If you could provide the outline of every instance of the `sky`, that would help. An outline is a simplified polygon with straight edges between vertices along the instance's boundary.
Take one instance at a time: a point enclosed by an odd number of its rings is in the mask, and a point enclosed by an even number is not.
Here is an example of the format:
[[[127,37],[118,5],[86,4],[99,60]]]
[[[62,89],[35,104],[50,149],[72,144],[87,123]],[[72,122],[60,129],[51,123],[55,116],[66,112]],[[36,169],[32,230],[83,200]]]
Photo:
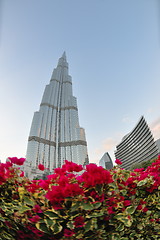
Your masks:
[[[49,83],[53,69],[57,64],[58,60],[65,50],[69,67],[69,73],[72,77],[73,87],[73,94],[77,98],[80,126],[85,129],[90,162],[98,163],[104,152],[108,152],[114,161],[115,146],[121,141],[123,136],[133,129],[143,114],[151,129],[155,139],[160,138],[160,15],[160,2],[156,0],[80,0],[0,0],[0,158],[2,162],[11,156],[25,157],[29,133],[34,112],[39,110],[39,107],[45,87]]]

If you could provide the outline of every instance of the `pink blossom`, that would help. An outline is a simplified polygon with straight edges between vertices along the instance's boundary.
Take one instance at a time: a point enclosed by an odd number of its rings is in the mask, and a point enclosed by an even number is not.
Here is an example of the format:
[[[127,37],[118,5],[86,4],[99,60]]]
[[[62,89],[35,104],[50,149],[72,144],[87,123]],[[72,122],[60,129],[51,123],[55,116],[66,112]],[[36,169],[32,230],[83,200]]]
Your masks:
[[[8,221],[3,222],[8,226],[6,227],[12,228],[12,226],[10,222]]]
[[[121,160],[117,159],[115,161],[116,164],[121,165],[122,164]]]
[[[67,229],[65,229],[64,232],[64,236],[66,237],[70,237],[74,235],[74,231]]]
[[[114,207],[110,206],[108,208],[108,214],[113,214],[114,213],[113,208]]]
[[[31,221],[29,222],[36,223],[39,221],[40,217],[37,215],[36,215],[29,219]]]
[[[11,163],[18,165],[23,165],[25,160],[27,159],[23,158],[11,157],[7,158],[11,161]]]
[[[44,165],[43,164],[39,164],[38,167],[39,170],[44,171],[45,169]]]
[[[65,159],[65,163],[62,167],[62,169],[63,169],[68,172],[79,172],[83,170],[83,166],[81,165],[79,165],[73,162],[66,160]]]
[[[66,170],[62,168],[58,168],[54,169],[54,171],[56,174],[63,175],[66,173]]]
[[[131,201],[129,200],[124,200],[124,206],[128,206],[131,205]]]
[[[103,168],[104,167],[99,167],[95,164],[90,164],[86,166],[86,170],[81,176],[78,180],[83,181],[84,183],[84,187],[88,187],[95,186],[98,184],[107,184],[113,182],[112,177],[109,171]]]
[[[83,227],[85,225],[84,221],[84,217],[80,216],[78,218],[77,216],[74,220],[74,226],[77,227]]]
[[[146,208],[145,206],[142,210],[143,212],[147,212],[148,210],[147,206]]]
[[[40,179],[39,182],[39,186],[44,189],[47,190],[48,190],[50,182],[49,180],[44,180]]]
[[[22,171],[20,175],[20,177],[24,177],[24,171]]]
[[[144,168],[139,168],[141,169],[134,169],[134,172],[140,172],[144,171]]]
[[[35,205],[34,206],[33,211],[36,213],[42,213],[41,207],[37,204]]]

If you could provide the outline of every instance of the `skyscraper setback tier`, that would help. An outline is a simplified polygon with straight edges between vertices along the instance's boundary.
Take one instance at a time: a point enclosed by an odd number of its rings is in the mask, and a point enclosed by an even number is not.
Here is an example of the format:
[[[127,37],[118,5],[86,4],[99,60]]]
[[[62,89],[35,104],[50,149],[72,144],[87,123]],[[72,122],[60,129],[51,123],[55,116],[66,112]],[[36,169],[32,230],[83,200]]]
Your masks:
[[[87,148],[87,144],[84,129],[79,126],[78,110],[76,98],[72,95],[72,82],[71,77],[68,73],[68,64],[66,59],[65,51],[61,58],[59,59],[57,67],[53,71],[53,73],[49,85],[46,86],[40,106],[40,110],[34,114],[29,137],[28,142],[27,152],[25,168],[26,176],[33,178],[33,176],[40,174],[37,169],[38,164],[43,164],[47,168],[49,173],[53,171],[54,168],[61,167],[66,159],[74,162],[80,164],[84,164],[88,162]]]

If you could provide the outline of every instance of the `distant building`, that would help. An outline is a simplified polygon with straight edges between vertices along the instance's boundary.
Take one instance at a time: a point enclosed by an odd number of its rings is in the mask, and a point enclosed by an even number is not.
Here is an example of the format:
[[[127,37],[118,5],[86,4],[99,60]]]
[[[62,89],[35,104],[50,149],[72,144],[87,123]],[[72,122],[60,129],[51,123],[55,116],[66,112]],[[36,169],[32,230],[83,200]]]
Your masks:
[[[152,134],[144,117],[142,116],[132,131],[123,137],[122,141],[116,147],[115,155],[116,159],[121,159],[122,163],[121,167],[127,169],[128,169],[134,164],[156,158],[158,154],[158,148],[156,142],[155,142]]]
[[[112,169],[113,167],[113,163],[111,158],[108,152],[106,152],[100,160],[99,162],[99,166],[101,166],[106,169]]]
[[[160,154],[160,139],[158,139],[157,141],[156,139],[156,144],[158,148],[158,154]]]
[[[63,166],[64,160],[72,161],[78,164],[87,165],[88,163],[87,144],[84,129],[80,127],[79,122],[77,102],[76,97],[73,96],[72,89],[72,81],[71,77],[68,73],[68,64],[66,58],[65,51],[61,58],[59,59],[57,67],[54,69],[51,77],[50,82],[46,87],[44,92],[39,111],[35,112],[34,115],[28,140],[27,154],[26,158],[26,162],[24,165],[24,170],[27,177],[31,178],[39,177],[44,177],[49,174],[53,172],[53,169]],[[38,164],[42,164],[45,166],[46,170],[42,176],[42,171],[38,170]]]

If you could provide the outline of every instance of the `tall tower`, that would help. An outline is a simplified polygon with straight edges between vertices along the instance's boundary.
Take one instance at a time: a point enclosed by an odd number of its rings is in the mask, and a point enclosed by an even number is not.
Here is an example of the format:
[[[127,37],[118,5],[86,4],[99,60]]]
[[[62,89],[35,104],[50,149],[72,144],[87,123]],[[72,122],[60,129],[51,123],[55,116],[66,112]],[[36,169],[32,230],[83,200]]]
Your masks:
[[[44,92],[39,111],[35,112],[34,114],[28,141],[26,161],[24,168],[27,177],[33,178],[41,173],[36,169],[39,164],[43,164],[47,168],[49,173],[52,173],[54,168],[61,167],[65,160],[72,161],[79,164],[84,164],[88,161],[87,148],[87,144],[84,129],[79,126],[78,110],[76,98],[72,95],[72,80],[70,75],[68,75],[68,66],[65,51],[60,59],[59,59],[57,67],[53,71],[50,82],[46,87]]]

